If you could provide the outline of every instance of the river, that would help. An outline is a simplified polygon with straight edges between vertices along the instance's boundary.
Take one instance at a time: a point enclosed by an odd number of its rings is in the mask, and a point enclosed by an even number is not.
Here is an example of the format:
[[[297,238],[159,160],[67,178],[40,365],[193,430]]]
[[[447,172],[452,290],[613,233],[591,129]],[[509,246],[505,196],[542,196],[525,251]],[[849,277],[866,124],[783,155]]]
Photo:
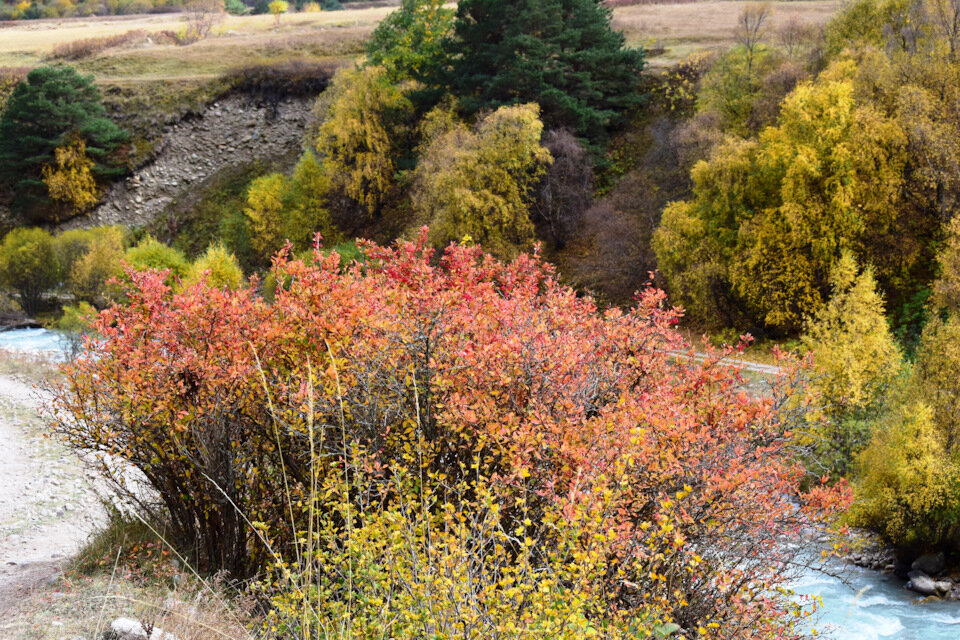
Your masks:
[[[960,602],[931,602],[921,603],[922,597],[904,588],[904,582],[892,575],[852,566],[827,566],[828,571],[841,577],[836,577],[814,570],[808,570],[791,585],[795,592],[802,595],[818,595],[822,600],[823,606],[812,626],[823,635],[840,640],[878,640],[884,638],[900,640],[960,640]]]
[[[18,329],[6,331],[0,331],[0,350],[7,350],[16,352],[46,356],[58,360],[62,358],[66,347],[66,342],[61,333],[41,328],[33,329]]]

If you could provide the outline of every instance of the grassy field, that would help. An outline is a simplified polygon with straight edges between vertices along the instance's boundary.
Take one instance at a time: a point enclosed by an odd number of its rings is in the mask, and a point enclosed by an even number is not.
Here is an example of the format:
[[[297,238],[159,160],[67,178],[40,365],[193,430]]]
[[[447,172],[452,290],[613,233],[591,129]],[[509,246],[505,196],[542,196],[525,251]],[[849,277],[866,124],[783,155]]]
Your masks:
[[[629,44],[664,49],[663,54],[650,58],[651,66],[668,66],[693,53],[708,49],[724,49],[733,45],[738,16],[746,2],[710,1],[679,4],[647,4],[617,8],[614,12],[613,27],[625,33]],[[778,29],[792,20],[816,27],[824,25],[841,5],[841,0],[818,0],[814,1],[771,2],[772,12],[766,32],[768,38],[775,40]]]
[[[127,48],[112,49],[75,63],[83,71],[95,73],[100,83],[121,85],[132,82],[200,80],[214,77],[233,67],[299,57],[343,59],[361,55],[363,42],[377,24],[393,8],[370,8],[332,12],[284,15],[279,26],[275,28],[273,16],[228,16],[207,39],[185,46],[143,43]],[[686,4],[644,5],[617,8],[614,12],[614,27],[624,31],[630,44],[663,47],[664,53],[650,60],[655,66],[669,64],[697,50],[730,46],[742,2],[713,1]],[[116,35],[135,30],[151,33],[183,30],[187,23],[183,14],[155,15],[25,21],[0,24],[0,67],[31,67],[49,61],[54,46],[65,42]],[[815,25],[824,24],[839,6],[839,0],[774,2],[770,33],[792,18]]]
[[[215,28],[211,37],[186,46],[152,44],[148,42],[125,48],[111,49],[100,54],[74,63],[78,68],[96,74],[100,83],[121,83],[125,81],[199,79],[213,77],[232,67],[294,57],[342,57],[360,54],[363,43],[378,22],[390,12],[391,8],[373,8],[360,10],[284,15],[279,26],[275,28],[273,16],[229,16]],[[179,14],[11,22],[0,26],[0,66],[22,67],[42,64],[50,59],[54,46],[71,41],[117,35],[140,29],[150,34],[186,29],[186,16]]]

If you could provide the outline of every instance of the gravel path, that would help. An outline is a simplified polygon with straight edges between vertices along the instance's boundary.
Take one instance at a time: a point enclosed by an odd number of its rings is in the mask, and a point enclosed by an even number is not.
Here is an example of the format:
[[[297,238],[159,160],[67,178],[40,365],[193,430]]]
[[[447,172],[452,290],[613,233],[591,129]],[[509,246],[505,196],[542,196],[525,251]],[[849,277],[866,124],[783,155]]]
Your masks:
[[[7,376],[0,376],[0,638],[7,612],[26,591],[56,576],[62,563],[78,550],[102,518],[102,510],[91,481],[77,458],[56,442],[43,436],[44,424],[37,411],[43,398],[28,385]]]

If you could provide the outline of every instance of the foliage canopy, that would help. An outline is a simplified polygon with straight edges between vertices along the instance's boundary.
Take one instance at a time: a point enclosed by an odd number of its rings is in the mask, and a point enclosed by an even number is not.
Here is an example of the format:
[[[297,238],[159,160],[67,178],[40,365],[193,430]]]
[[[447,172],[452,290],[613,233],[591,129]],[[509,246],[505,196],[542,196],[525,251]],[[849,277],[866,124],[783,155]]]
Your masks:
[[[17,85],[0,119],[0,181],[14,189],[14,208],[32,220],[44,220],[60,211],[55,207],[49,207],[49,190],[42,180],[44,166],[57,167],[56,150],[65,146],[73,138],[84,141],[86,153],[94,163],[92,170],[93,175],[100,178],[118,174],[123,171],[113,154],[127,138],[127,134],[107,118],[100,96],[91,76],[82,76],[70,66],[58,67],[40,67],[30,72],[25,81]]]
[[[544,122],[550,128],[567,128],[596,146],[605,141],[610,126],[620,121],[624,114],[640,104],[639,77],[644,65],[644,51],[626,47],[623,34],[613,31],[610,25],[610,10],[595,0],[465,0],[458,3],[454,37],[449,40],[450,68],[439,72],[437,81],[460,99],[467,114],[514,104],[535,103],[540,105]]]

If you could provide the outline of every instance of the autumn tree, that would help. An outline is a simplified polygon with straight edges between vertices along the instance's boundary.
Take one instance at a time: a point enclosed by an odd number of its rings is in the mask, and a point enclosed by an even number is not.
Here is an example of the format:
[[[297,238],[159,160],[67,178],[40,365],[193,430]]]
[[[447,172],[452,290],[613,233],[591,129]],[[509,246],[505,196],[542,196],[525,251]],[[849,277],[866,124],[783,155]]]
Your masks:
[[[883,300],[878,292],[872,269],[868,267],[859,272],[857,263],[849,252],[844,252],[831,271],[831,297],[810,321],[803,337],[803,345],[813,353],[817,367],[811,387],[824,411],[815,417],[820,421],[813,438],[814,457],[811,461],[818,476],[828,471],[839,477],[847,475],[854,457],[867,443],[869,436],[869,422],[875,419],[902,364],[901,355],[887,323]]]
[[[210,34],[213,28],[223,21],[226,8],[223,0],[191,0],[185,6],[188,14],[187,23],[187,40],[202,40]]]
[[[946,319],[934,318],[923,331],[915,362],[910,372],[890,395],[886,411],[874,428],[874,436],[859,460],[859,479],[856,485],[856,500],[850,512],[853,524],[874,530],[889,542],[910,553],[953,549],[960,541],[960,467],[957,453],[960,446],[960,359],[956,345],[960,343],[960,317],[952,315]]]
[[[45,294],[53,290],[59,282],[60,268],[53,238],[48,231],[36,228],[17,228],[8,233],[0,246],[0,283],[17,294],[22,310],[28,314],[33,314],[41,309]]]
[[[786,51],[788,56],[793,56],[800,52],[813,43],[817,35],[817,27],[810,23],[805,22],[793,15],[777,28],[776,33],[777,41]]]
[[[284,0],[273,0],[269,3],[268,7],[270,14],[274,16],[275,20],[275,26],[279,26],[282,14],[286,13],[289,8],[289,3]]]
[[[247,195],[247,206],[244,211],[249,224],[251,239],[255,250],[263,257],[270,257],[287,242],[291,243],[297,252],[310,248],[317,233],[331,241],[335,241],[340,237],[332,223],[327,204],[333,180],[312,152],[308,151],[300,158],[291,177],[286,177],[280,174],[271,174],[258,178],[250,185]]]
[[[419,215],[433,226],[432,237],[436,244],[443,245],[469,237],[495,255],[508,257],[532,246],[534,230],[529,211],[535,197],[535,189],[551,161],[550,153],[540,143],[543,127],[536,104],[501,108],[481,119],[472,129],[458,122],[449,123],[449,129],[442,128],[434,132],[417,167],[413,200]]]
[[[804,68],[776,51],[768,48],[757,48],[749,57],[744,47],[736,47],[719,56],[712,64],[701,80],[696,96],[697,107],[700,115],[710,116],[714,114],[719,117],[719,127],[723,132],[748,137],[775,123],[783,100],[807,75]]]
[[[78,301],[94,305],[101,308],[108,305],[120,290],[109,285],[111,280],[122,276],[125,245],[125,230],[120,227],[107,227],[91,230],[73,230],[65,232],[57,237],[57,246],[64,272],[68,291]]]
[[[445,87],[459,98],[467,114],[514,104],[539,103],[544,122],[551,129],[567,128],[596,146],[604,141],[610,128],[642,102],[638,79],[645,64],[643,50],[625,47],[625,36],[610,27],[610,9],[594,0],[466,0],[458,3],[454,37],[450,40],[451,68],[439,70],[434,83]]]
[[[556,248],[561,249],[575,236],[592,201],[594,182],[593,167],[589,152],[568,130],[547,131],[543,138],[543,145],[553,158],[538,188],[532,209],[538,222],[547,228],[546,236],[552,240]]]
[[[308,151],[302,155],[294,169],[288,187],[287,201],[288,205],[284,215],[283,232],[285,239],[290,240],[296,250],[300,251],[312,248],[315,236],[318,233],[330,243],[341,240],[341,235],[333,223],[330,207],[330,195],[335,179],[329,174],[329,168],[320,163],[312,152]]]
[[[49,206],[49,191],[42,179],[44,166],[57,167],[56,150],[65,146],[71,138],[83,140],[86,145],[86,153],[95,164],[90,170],[95,178],[103,179],[122,172],[112,155],[126,139],[127,134],[107,118],[92,76],[81,76],[72,67],[40,67],[30,72],[26,80],[16,87],[0,119],[0,181],[10,186],[16,194],[12,205],[16,211],[36,220],[46,220],[51,213],[58,214],[58,208]]]
[[[401,155],[409,149],[414,107],[400,87],[390,82],[386,70],[381,67],[367,67],[363,69],[345,69],[338,72],[331,87],[320,99],[320,115],[323,119],[315,144],[317,156],[332,181],[331,189],[339,191],[357,208],[360,217],[376,214],[387,201],[392,190]]]
[[[65,146],[55,149],[54,154],[55,162],[51,165],[44,165],[42,169],[43,181],[53,202],[65,209],[66,213],[63,217],[71,217],[76,214],[86,212],[96,204],[99,198],[99,190],[92,172],[95,163],[87,156],[85,143],[81,138],[68,142]]]
[[[931,303],[934,311],[938,314],[942,313],[955,314],[960,313],[960,218],[955,218],[948,224],[945,244],[938,255],[939,269],[939,277],[933,282]]]
[[[366,46],[368,64],[384,67],[393,82],[409,78],[422,81],[434,73],[444,58],[444,39],[452,33],[455,11],[444,7],[444,0],[402,0],[400,8],[391,13],[378,24]]]
[[[255,250],[262,255],[267,255],[278,250],[282,246],[284,239],[281,228],[284,202],[288,187],[288,180],[282,174],[270,174],[256,179],[251,183],[247,195],[247,206],[244,211],[250,228],[251,241]]]
[[[724,304],[778,330],[797,331],[804,317],[815,314],[829,291],[828,271],[845,248],[875,265],[878,279],[889,291],[894,283],[908,279],[920,257],[908,253],[905,259],[893,259],[886,247],[898,241],[898,225],[907,209],[900,207],[907,154],[905,134],[898,122],[872,107],[856,102],[851,64],[844,62],[824,72],[816,81],[800,84],[783,103],[777,126],[765,129],[755,141],[731,139],[715,150],[710,160],[694,166],[694,199],[668,206],[654,240],[658,260],[678,301],[703,318],[715,317],[716,304]]]
[[[743,48],[747,64],[747,73],[752,75],[754,59],[765,35],[772,9],[769,3],[750,2],[745,5],[739,14],[735,31],[735,37],[737,41]]]

